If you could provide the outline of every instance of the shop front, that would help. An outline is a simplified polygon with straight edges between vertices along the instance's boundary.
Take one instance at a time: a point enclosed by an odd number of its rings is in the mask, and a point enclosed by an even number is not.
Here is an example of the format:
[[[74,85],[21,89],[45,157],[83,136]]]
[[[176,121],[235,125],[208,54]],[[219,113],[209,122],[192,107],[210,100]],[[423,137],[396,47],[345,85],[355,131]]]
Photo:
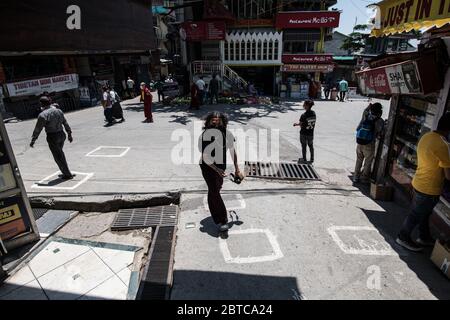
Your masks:
[[[333,59],[332,55],[283,55],[283,64],[281,68],[280,98],[291,98],[304,99],[311,98],[313,99],[321,97],[321,85],[320,81],[315,81],[315,74],[319,73],[323,75],[333,72],[334,68]]]

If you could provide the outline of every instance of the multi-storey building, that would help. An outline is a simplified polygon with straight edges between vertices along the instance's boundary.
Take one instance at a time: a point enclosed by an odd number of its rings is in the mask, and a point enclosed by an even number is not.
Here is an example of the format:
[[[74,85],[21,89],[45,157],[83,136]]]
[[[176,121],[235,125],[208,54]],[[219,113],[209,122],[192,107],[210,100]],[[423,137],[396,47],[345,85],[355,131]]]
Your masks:
[[[333,71],[332,57],[324,52],[324,42],[339,23],[339,12],[328,10],[337,0],[225,0],[221,2],[215,0],[207,0],[202,9],[193,9],[192,22],[185,23],[184,28],[189,30],[185,33],[194,75],[220,71],[227,80],[245,86],[249,80],[264,94],[278,94],[288,77],[294,84],[323,78],[325,73]],[[203,37],[196,36],[195,41],[191,37],[194,33],[192,29],[193,25],[205,30]],[[211,32],[212,24],[216,30]],[[200,25],[209,22],[205,27]]]

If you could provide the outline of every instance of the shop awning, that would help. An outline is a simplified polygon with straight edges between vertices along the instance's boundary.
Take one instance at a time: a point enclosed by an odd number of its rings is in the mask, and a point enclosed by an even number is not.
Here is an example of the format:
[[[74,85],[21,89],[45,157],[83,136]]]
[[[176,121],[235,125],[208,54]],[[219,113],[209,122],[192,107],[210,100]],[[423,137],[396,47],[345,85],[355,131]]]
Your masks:
[[[356,59],[356,57],[354,56],[333,56],[333,60],[338,61],[352,61]]]
[[[434,27],[439,28],[450,23],[450,7],[447,1],[429,0],[425,1],[421,0],[385,0],[373,5],[377,8],[377,14],[375,20],[375,26],[372,30],[371,35],[377,37],[385,36],[407,32],[414,30],[428,29]]]
[[[300,73],[305,72],[319,72],[328,73],[333,71],[334,69],[334,64],[285,64],[281,66],[281,71],[284,72]]]
[[[432,51],[420,55],[415,59],[400,61],[401,54],[397,55],[397,63],[366,69],[356,73],[361,92],[366,95],[381,95],[404,94],[415,94],[424,95],[435,92],[443,87],[443,82],[437,61]],[[411,55],[406,54],[402,56],[407,59],[411,57]]]

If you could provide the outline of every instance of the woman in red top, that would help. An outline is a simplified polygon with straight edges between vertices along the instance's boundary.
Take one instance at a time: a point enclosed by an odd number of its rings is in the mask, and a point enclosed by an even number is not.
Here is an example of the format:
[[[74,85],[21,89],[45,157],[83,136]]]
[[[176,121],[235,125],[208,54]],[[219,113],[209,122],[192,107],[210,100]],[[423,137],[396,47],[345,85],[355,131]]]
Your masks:
[[[191,86],[191,98],[190,109],[194,109],[198,110],[200,105],[199,96],[199,91],[197,86],[195,82]]]
[[[153,122],[152,111],[152,95],[148,85],[146,84],[145,83],[144,94],[144,113],[146,120],[143,122]]]

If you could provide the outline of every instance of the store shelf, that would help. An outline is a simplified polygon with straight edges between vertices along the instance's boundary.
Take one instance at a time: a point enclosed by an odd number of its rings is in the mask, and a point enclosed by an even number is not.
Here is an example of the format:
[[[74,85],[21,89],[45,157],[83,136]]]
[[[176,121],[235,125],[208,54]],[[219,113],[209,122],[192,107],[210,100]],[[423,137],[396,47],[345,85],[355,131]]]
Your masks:
[[[412,169],[409,169],[397,163],[396,162],[396,166],[397,166],[401,169],[412,179],[414,178],[414,174],[411,174],[409,171]]]
[[[417,152],[417,147],[412,143],[408,141],[401,137],[397,136],[395,138],[399,141],[403,143],[410,148]]]

